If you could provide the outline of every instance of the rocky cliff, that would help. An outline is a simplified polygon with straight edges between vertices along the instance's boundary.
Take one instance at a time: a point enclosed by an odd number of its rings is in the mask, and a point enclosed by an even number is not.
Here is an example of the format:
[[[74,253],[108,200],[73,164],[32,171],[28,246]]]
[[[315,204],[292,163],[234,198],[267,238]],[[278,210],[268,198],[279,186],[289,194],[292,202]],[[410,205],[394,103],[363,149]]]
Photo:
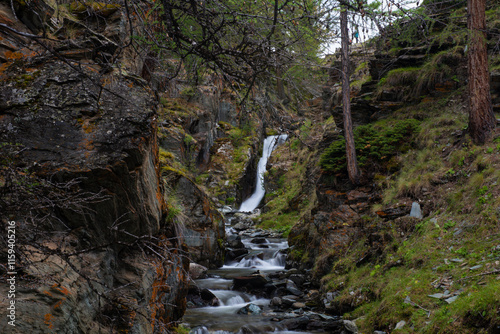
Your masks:
[[[157,102],[142,78],[133,73],[140,73],[140,55],[127,51],[121,61],[113,64],[102,61],[109,56],[121,57],[116,46],[126,44],[128,22],[124,9],[117,5],[108,5],[78,14],[76,9],[67,14],[64,23],[51,16],[59,7],[49,3],[17,8],[17,16],[12,13],[6,3],[2,2],[1,20],[17,31],[2,29],[0,128],[3,154],[2,167],[2,225],[7,218],[16,222],[16,327],[8,325],[6,316],[8,299],[2,299],[1,331],[48,333],[95,333],[112,330],[134,333],[153,333],[170,327],[183,313],[187,288],[187,261],[180,228],[164,219],[168,213],[160,170],[157,139]],[[59,34],[69,33],[68,27],[76,28],[76,39],[60,35],[50,51],[27,37],[37,33],[48,23],[62,25]],[[107,19],[107,24],[100,24],[86,15],[91,12]],[[2,284],[1,295],[7,296],[8,285]],[[7,248],[3,245],[1,254],[6,254]],[[44,15],[36,15],[42,7]],[[9,277],[2,271],[2,279]],[[38,16],[42,22],[31,19]]]

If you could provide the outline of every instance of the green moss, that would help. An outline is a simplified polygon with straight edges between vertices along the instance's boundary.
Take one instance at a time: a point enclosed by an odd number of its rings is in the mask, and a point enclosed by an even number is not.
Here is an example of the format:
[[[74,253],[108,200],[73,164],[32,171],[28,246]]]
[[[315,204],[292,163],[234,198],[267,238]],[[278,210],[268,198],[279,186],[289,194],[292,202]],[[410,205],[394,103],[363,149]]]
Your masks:
[[[356,151],[358,162],[360,167],[371,166],[377,165],[381,168],[387,168],[383,162],[389,162],[391,157],[399,153],[408,151],[411,147],[414,135],[419,132],[419,122],[413,118],[408,120],[398,121],[391,124],[383,124],[383,123],[360,126],[354,130],[354,134]],[[343,138],[333,142],[325,151],[321,157],[320,164],[321,168],[325,171],[332,172],[345,172],[347,167],[345,155],[345,141]]]

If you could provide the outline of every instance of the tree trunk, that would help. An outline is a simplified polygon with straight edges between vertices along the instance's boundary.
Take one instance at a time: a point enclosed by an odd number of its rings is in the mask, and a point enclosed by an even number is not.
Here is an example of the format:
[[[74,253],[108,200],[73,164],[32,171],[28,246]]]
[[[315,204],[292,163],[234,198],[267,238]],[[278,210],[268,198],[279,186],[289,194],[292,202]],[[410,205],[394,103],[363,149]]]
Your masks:
[[[344,133],[346,144],[346,156],[348,173],[350,181],[355,185],[359,184],[360,174],[357,163],[351,115],[350,93],[349,72],[349,41],[347,10],[345,6],[342,6],[340,17],[341,30],[342,68],[342,93],[343,109]]]
[[[286,96],[284,87],[284,83],[282,77],[281,78],[282,74],[281,67],[278,63],[276,66],[277,88],[277,94],[278,98],[282,101],[285,100]]]
[[[490,136],[492,130],[496,125],[496,121],[493,112],[491,102],[488,63],[487,56],[485,10],[486,0],[468,0],[468,13],[469,45],[468,56],[468,82],[469,104],[469,132],[472,139],[476,144],[482,144],[486,142]]]

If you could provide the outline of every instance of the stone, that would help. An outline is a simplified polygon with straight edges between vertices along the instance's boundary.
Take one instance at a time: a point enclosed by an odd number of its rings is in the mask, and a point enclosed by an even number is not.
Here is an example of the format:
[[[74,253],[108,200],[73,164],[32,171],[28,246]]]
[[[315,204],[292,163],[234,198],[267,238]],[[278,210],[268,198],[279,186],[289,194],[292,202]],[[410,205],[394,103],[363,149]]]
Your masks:
[[[208,270],[207,268],[201,265],[194,263],[190,263],[189,268],[189,274],[190,278],[194,280],[197,279],[201,278],[205,278]]]
[[[358,333],[358,329],[356,325],[353,321],[347,320],[342,320],[344,327],[347,332],[348,333],[350,333],[354,334]]]
[[[298,296],[302,296],[304,294],[301,290],[300,291],[292,280],[287,280],[286,287],[287,291],[293,294],[294,295]]]
[[[458,299],[458,295],[456,296],[455,296],[445,299],[445,303],[446,301],[449,305],[450,304],[457,300]]]
[[[286,319],[280,322],[280,324],[289,330],[303,330],[307,329],[307,325],[309,324],[310,320],[310,318],[306,316],[302,316],[296,318]]]
[[[422,219],[423,217],[423,216],[419,203],[413,201],[410,213],[410,217],[414,217],[418,219]]]
[[[243,231],[249,229],[252,225],[253,224],[242,222],[240,222],[231,227],[237,231]]]
[[[396,325],[395,330],[401,329],[406,325],[406,321],[403,320],[399,322]]]
[[[428,297],[439,299],[443,298],[444,294],[442,293],[435,293],[437,294],[428,295]]]
[[[305,303],[301,302],[296,302],[292,304],[292,308],[295,309],[302,309],[306,307]]]
[[[230,234],[226,239],[227,245],[228,247],[233,248],[239,249],[241,248],[245,248],[245,247],[241,240],[241,236],[233,234]]]
[[[244,307],[238,310],[237,313],[237,314],[250,315],[257,315],[261,313],[262,311],[261,307],[252,303],[248,304]]]
[[[266,278],[260,275],[254,275],[250,276],[245,276],[235,277],[233,280],[233,289],[237,290],[244,289],[251,290],[264,288],[268,281]]]
[[[293,274],[289,276],[289,279],[294,282],[297,287],[300,286],[302,286],[306,280],[306,279],[305,275],[299,274]]]
[[[282,306],[282,302],[281,298],[277,297],[273,297],[270,302],[270,304],[271,306],[280,307]]]
[[[256,238],[253,238],[251,241],[251,243],[256,244],[264,244],[268,242],[266,238],[260,237]]]
[[[197,307],[216,306],[220,306],[220,300],[208,289],[204,288],[202,289],[194,285],[190,285],[187,297],[187,301],[193,304]]]
[[[285,296],[281,298],[283,306],[286,307],[291,307],[296,301],[297,296]]]

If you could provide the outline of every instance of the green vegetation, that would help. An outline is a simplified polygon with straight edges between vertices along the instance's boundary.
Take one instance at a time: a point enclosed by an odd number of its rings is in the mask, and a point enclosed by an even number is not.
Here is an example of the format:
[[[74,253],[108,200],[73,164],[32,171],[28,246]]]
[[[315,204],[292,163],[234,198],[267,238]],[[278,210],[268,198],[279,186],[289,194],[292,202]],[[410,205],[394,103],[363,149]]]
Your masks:
[[[387,170],[392,168],[390,162],[392,157],[398,154],[407,152],[411,147],[413,143],[412,139],[419,131],[419,122],[413,118],[407,120],[388,122],[382,122],[360,126],[354,130],[355,145],[358,161],[361,168],[374,170],[375,167],[380,170]],[[327,148],[321,157],[320,164],[323,170],[331,172],[338,172],[345,171],[347,163],[345,157],[345,141],[342,137],[342,139],[335,141]]]

